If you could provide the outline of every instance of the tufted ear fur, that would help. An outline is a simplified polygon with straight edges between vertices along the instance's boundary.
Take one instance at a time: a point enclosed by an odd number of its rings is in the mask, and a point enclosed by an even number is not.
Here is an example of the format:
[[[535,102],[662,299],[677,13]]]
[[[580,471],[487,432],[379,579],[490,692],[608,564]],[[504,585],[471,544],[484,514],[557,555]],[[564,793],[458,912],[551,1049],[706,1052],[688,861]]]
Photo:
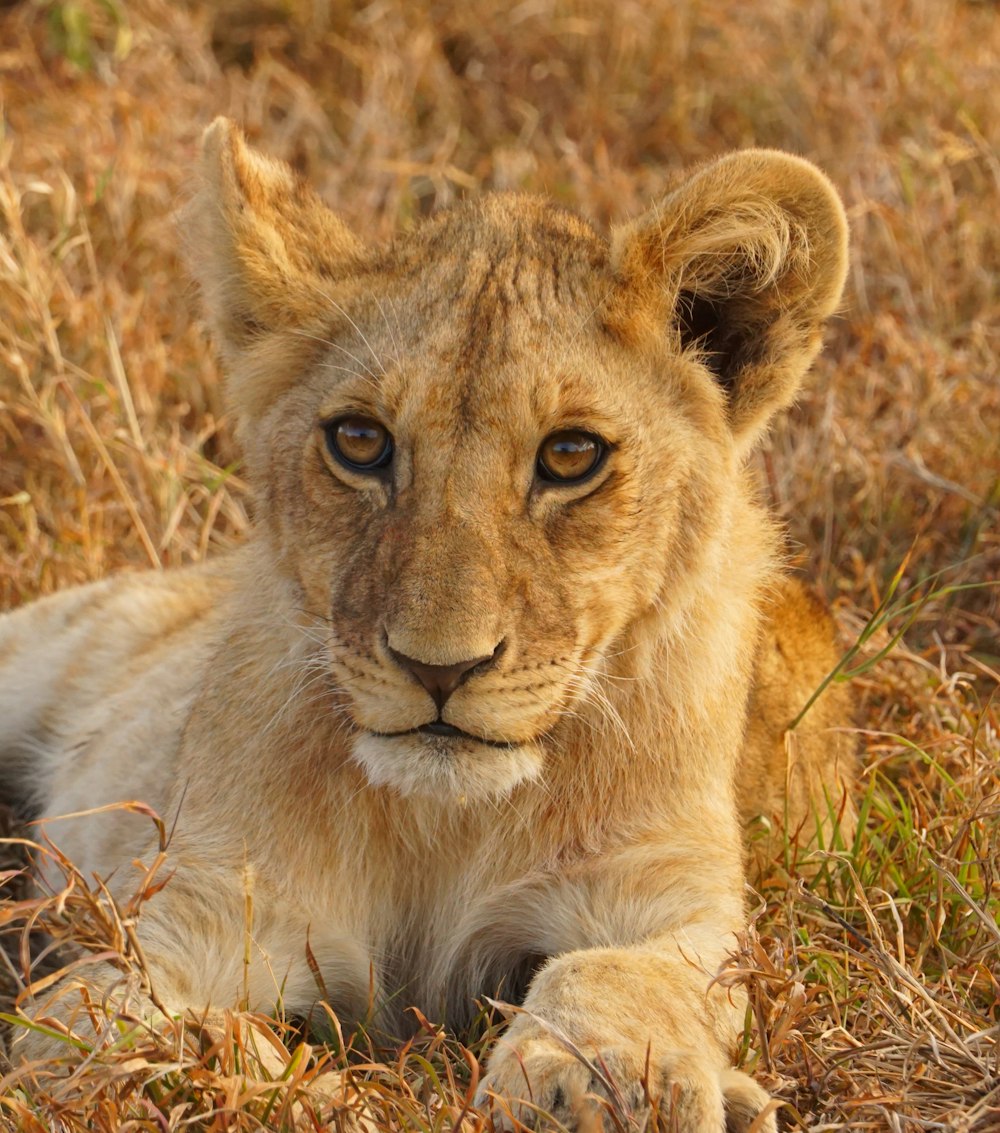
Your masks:
[[[269,159],[248,147],[239,128],[221,116],[204,133],[200,191],[181,217],[190,263],[203,289],[208,315],[223,355],[230,363],[270,332],[303,328],[329,312],[331,285],[351,272],[364,255],[363,245],[322,201],[285,164]]]
[[[676,186],[657,207],[613,232],[611,255],[621,286],[611,309],[610,321],[625,334],[669,333],[676,349],[698,359],[727,396],[729,424],[742,451],[748,450],[776,411],[790,403],[820,346],[822,325],[839,304],[847,268],[847,222],[841,202],[827,178],[806,160],[775,151],[747,149],[701,167]]]

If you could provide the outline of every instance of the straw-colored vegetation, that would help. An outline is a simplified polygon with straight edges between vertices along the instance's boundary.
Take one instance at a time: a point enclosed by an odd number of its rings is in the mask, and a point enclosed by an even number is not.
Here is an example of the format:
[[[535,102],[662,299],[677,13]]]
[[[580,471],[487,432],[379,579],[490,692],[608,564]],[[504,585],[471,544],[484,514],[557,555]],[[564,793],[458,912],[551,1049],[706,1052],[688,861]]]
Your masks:
[[[744,1062],[782,1102],[785,1129],[992,1130],[1000,1128],[1000,716],[997,576],[1000,572],[1000,388],[994,360],[1000,323],[1000,117],[996,113],[1000,20],[994,4],[948,0],[532,0],[504,6],[481,0],[220,0],[6,0],[0,7],[0,608],[118,569],[169,566],[218,552],[242,537],[248,507],[212,356],[171,229],[204,125],[220,111],[239,119],[259,146],[294,163],[355,226],[377,237],[462,195],[496,187],[544,191],[604,221],[639,212],[677,166],[732,148],[756,143],[798,151],[821,164],[844,193],[854,230],[848,301],[806,395],[759,459],[764,486],[789,525],[794,556],[837,609],[859,707],[866,820],[855,845],[794,880],[794,847],[761,881],[741,962],[751,991]],[[488,1035],[444,1036],[431,1023],[403,1049],[361,1035],[324,1050],[283,1025],[238,1018],[228,1043],[191,1031],[167,1033],[63,1077],[46,1065],[12,1070],[0,1084],[0,1125],[27,1130],[312,1129],[347,1118],[317,1082],[329,1062],[353,1065],[348,1107],[366,1106],[378,1128],[479,1130],[484,1124],[468,1107]],[[135,908],[116,908],[69,871],[72,884],[59,902],[36,900],[13,878],[5,908],[13,996],[26,959],[24,928],[38,919],[130,964],[140,963],[131,929]]]

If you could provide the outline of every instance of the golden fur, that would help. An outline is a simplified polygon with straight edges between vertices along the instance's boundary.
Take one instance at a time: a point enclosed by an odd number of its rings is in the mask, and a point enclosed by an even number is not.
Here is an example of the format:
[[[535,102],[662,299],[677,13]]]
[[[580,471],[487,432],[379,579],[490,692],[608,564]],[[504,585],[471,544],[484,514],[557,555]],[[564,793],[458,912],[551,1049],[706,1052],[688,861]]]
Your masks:
[[[745,1004],[713,980],[744,922],[742,822],[762,813],[773,832],[786,820],[805,844],[850,819],[851,755],[843,693],[828,694],[790,737],[787,727],[836,658],[827,616],[780,573],[777,529],[757,498],[745,462],[772,415],[792,400],[840,296],[847,263],[844,213],[828,181],[806,161],[766,150],[735,153],[679,179],[656,208],[605,238],[580,217],[532,196],[496,195],[458,205],[383,247],[367,247],[282,166],[250,151],[233,125],[220,120],[206,134],[201,189],[184,222],[222,356],[256,502],[256,533],[240,551],[197,569],[118,578],[50,598],[0,621],[0,777],[21,805],[44,817],[140,798],[176,824],[168,853],[173,879],[144,907],[138,928],[156,1001],[172,1012],[245,1006],[308,1014],[320,994],[307,957],[306,934],[332,1004],[346,1020],[366,1013],[372,977],[378,1021],[398,1030],[407,1004],[459,1026],[484,993],[524,1002],[492,1056],[479,1099],[516,1111],[524,1096],[573,1124],[595,1082],[560,1037],[604,1061],[637,1104],[648,1058],[652,1090],[674,1097],[681,1130],[746,1130],[768,1098],[732,1061]],[[48,833],[77,864],[130,889],[130,861],[152,857],[148,823],[117,812],[48,823]],[[385,475],[346,467],[331,454],[324,425],[349,414],[382,422],[397,446]],[[583,430],[607,442],[607,458],[589,480],[552,484],[535,469],[540,442],[561,430]],[[438,712],[419,671],[475,661],[466,673]],[[87,969],[94,987],[116,986],[107,1010],[125,1009],[119,974]],[[32,1011],[71,1017],[73,997],[64,987],[58,1007],[39,1001]],[[130,1010],[151,1012],[142,989]]]

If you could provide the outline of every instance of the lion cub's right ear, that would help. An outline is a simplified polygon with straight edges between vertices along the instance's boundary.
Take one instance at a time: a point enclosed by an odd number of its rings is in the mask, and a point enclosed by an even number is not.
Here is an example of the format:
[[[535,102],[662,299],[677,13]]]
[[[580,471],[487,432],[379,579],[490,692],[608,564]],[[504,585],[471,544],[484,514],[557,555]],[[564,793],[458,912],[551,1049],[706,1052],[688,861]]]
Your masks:
[[[697,362],[725,400],[728,422],[738,451],[748,452],[775,412],[791,402],[820,346],[823,323],[838,307],[847,269],[847,222],[839,197],[827,178],[810,162],[778,151],[750,150],[732,153],[689,174],[653,210],[613,232],[612,259],[621,284],[611,308],[611,322],[627,335],[667,335],[675,350]]]
[[[181,217],[189,261],[203,289],[208,315],[222,353],[230,363],[269,332],[314,327],[334,310],[332,295],[338,281],[350,275],[364,255],[364,246],[304,182],[297,178],[288,166],[257,153],[247,145],[239,128],[221,116],[204,133],[200,190]]]

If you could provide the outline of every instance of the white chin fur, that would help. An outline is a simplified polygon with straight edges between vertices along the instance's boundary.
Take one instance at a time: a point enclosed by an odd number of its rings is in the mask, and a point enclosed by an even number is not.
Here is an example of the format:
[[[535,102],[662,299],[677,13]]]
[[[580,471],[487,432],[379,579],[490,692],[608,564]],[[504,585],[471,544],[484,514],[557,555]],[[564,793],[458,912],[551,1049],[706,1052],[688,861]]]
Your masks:
[[[352,756],[363,769],[372,786],[391,786],[405,796],[428,796],[470,801],[504,796],[522,781],[538,778],[542,766],[542,752],[536,743],[500,748],[459,738],[418,735],[387,737],[363,733],[355,737]]]

